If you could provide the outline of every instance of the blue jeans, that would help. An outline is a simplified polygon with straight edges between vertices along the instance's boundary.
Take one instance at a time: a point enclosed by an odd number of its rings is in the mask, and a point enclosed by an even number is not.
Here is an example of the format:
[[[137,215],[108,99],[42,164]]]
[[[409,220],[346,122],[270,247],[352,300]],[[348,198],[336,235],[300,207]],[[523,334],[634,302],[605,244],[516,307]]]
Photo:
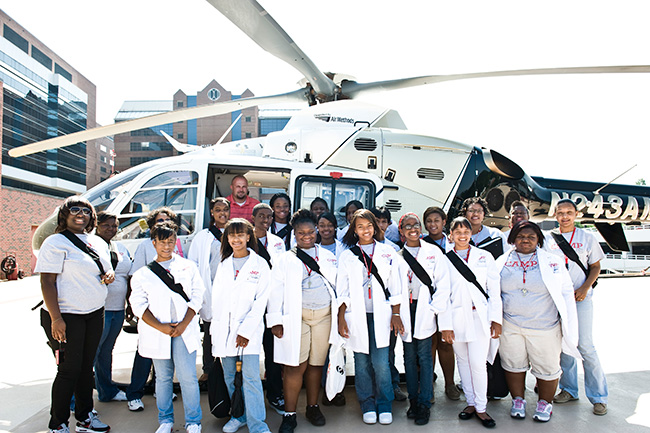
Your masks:
[[[243,384],[242,382],[245,408],[243,416],[237,419],[241,422],[246,422],[250,433],[258,433],[270,431],[265,421],[266,412],[265,410],[264,397],[260,375],[259,362],[259,355],[243,355],[242,372]],[[230,396],[232,397],[234,390],[234,381],[236,370],[236,365],[237,357],[225,357],[221,358],[224,371],[224,377],[228,390]]]
[[[576,302],[578,319],[579,333],[578,349],[583,358],[583,362],[585,386],[585,392],[587,397],[592,404],[601,403],[607,404],[608,398],[608,390],[605,375],[600,363],[593,341],[592,331],[593,327],[593,292],[590,292],[584,300],[580,302]],[[561,362],[562,374],[559,384],[560,388],[567,391],[574,397],[578,397],[578,383],[577,360],[569,355],[561,353]]]
[[[112,351],[123,324],[125,315],[125,310],[118,311],[105,311],[104,316],[104,327],[103,331],[94,361],[95,379],[95,384],[98,394],[98,400],[104,402],[111,401],[114,396],[119,392],[119,388],[112,382]]]
[[[411,343],[403,342],[404,352],[404,360],[406,381],[409,400],[415,400],[420,404],[431,407],[430,401],[433,395],[433,377],[432,336],[422,340],[413,338]],[[415,300],[410,304],[411,316],[411,328],[413,334],[415,327],[415,311],[417,307],[417,301]]]
[[[156,401],[159,413],[158,418],[160,424],[174,422],[173,400],[173,387],[174,369],[181,387],[183,404],[185,415],[185,426],[192,424],[201,424],[202,413],[200,403],[200,394],[196,372],[196,351],[189,353],[181,336],[172,338],[171,347],[171,353],[172,359],[153,359],[156,373]]]
[[[393,387],[391,381],[391,374],[389,364],[389,347],[377,348],[375,337],[373,314],[367,312],[367,323],[369,335],[369,354],[365,354],[358,352],[354,352],[355,368],[355,387],[361,407],[362,413],[370,412],[387,413],[392,413],[392,402],[394,398]]]
[[[152,365],[152,359],[142,357],[136,349],[131,375],[131,381],[126,390],[127,401],[128,400],[142,399],[144,392],[144,388],[149,377]]]

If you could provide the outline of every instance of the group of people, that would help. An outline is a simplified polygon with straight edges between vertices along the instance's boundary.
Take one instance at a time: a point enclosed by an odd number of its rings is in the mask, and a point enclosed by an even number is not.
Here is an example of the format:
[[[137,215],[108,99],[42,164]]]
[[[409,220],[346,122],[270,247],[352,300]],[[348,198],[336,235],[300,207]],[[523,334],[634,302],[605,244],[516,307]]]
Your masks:
[[[435,352],[443,368],[446,396],[455,401],[461,397],[453,375],[457,365],[467,405],[458,415],[461,420],[476,418],[487,428],[497,425],[487,412],[488,364],[501,364],[512,399],[511,417],[526,417],[525,376],[529,369],[537,381],[538,399],[532,419],[549,422],[553,404],[578,399],[576,358],[584,361],[586,394],[598,416],[607,412],[607,384],[591,336],[592,290],[603,254],[593,235],[574,226],[578,208],[571,200],[560,200],[554,210],[560,227],[557,233],[544,233],[528,219],[528,211],[522,202],[512,203],[511,230],[506,234],[482,224],[488,209],[484,200],[476,197],[464,201],[460,216],[447,223],[447,214],[438,207],[427,208],[422,218],[410,211],[395,222],[385,208],[366,209],[356,200],[344,206],[348,225],[342,229],[322,198],[290,216],[291,200],[285,193],[275,194],[267,205],[249,197],[246,179],[237,175],[231,183],[232,196],[210,200],[210,226],[196,234],[186,255],[177,237],[176,214],[166,207],[149,214],[150,241],[143,241],[132,258],[121,244],[112,240],[118,229],[117,216],[95,210],[86,199],[71,196],[59,208],[57,232],[42,243],[35,272],[40,272],[44,302],[40,318],[59,367],[52,388],[50,432],[66,433],[72,402],[79,432],[109,432],[93,407],[93,381],[100,401],[127,400],[130,410],[143,411],[142,394],[153,362],[159,426],[157,433],[173,431],[173,375],[180,383],[187,432],[201,432],[200,381],[218,366],[232,398],[236,372],[241,371],[244,412],[223,425],[224,433],[233,433],[246,425],[251,433],[269,432],[259,367],[259,355],[265,354],[266,401],[283,416],[279,432],[292,433],[297,426],[297,402],[303,383],[306,389],[306,419],[315,427],[327,424],[318,402],[325,375],[330,345],[344,345],[354,353],[355,390],[366,424],[391,424],[393,399],[410,399],[406,416],[420,426],[429,423],[433,394]],[[111,380],[111,353],[125,316],[137,316],[139,339],[130,386],[123,393]],[[395,344],[402,339],[407,396],[402,392],[395,363]],[[330,400],[323,394],[324,405],[345,405],[343,393]],[[202,348],[203,376],[197,379],[196,358]],[[578,255],[577,263],[567,251],[567,245]]]

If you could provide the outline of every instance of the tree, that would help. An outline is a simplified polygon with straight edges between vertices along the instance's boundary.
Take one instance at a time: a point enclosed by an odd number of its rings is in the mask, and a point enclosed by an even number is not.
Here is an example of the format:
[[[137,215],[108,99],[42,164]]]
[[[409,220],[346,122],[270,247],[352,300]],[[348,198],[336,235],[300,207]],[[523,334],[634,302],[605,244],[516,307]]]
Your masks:
[[[640,178],[636,181],[636,185],[641,185],[645,186],[646,184],[646,182],[644,178]]]

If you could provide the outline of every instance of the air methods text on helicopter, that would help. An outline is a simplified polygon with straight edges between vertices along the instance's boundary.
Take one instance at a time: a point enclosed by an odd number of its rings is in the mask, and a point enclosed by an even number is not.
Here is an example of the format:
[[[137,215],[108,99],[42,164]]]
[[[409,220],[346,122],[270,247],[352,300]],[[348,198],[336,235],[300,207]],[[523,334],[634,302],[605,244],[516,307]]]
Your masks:
[[[612,194],[603,194],[595,193],[591,199],[584,194],[578,192],[572,193],[551,191],[551,204],[549,208],[549,217],[554,217],[556,204],[561,199],[569,198],[576,203],[577,210],[583,214],[583,219],[595,219],[617,221],[623,222],[628,221],[650,220],[650,197],[621,196]],[[639,206],[639,200],[642,200],[642,207]]]

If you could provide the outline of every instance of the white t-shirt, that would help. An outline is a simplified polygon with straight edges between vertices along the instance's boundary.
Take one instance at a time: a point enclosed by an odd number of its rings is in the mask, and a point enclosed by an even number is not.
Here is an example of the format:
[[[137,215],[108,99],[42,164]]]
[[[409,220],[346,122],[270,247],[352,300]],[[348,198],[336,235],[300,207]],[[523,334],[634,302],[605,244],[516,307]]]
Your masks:
[[[56,281],[59,308],[61,313],[80,314],[87,314],[104,307],[107,294],[107,287],[101,281],[99,268],[89,255],[75,246],[63,235],[59,233],[50,236],[44,241],[39,252],[37,263],[34,272],[57,274]],[[91,234],[78,234],[77,237],[97,251],[105,272],[112,269],[107,243],[101,238]]]
[[[584,266],[588,269],[589,265],[596,263],[605,258],[605,254],[594,235],[580,228],[575,228],[575,232],[562,233],[567,242],[571,244]],[[544,249],[558,256],[563,258],[568,265],[568,270],[574,286],[574,289],[578,289],[586,280],[586,275],[579,266],[571,260],[567,259],[549,232],[546,236],[544,245]]]
[[[132,265],[132,261],[128,249],[120,243],[112,242],[113,246],[117,253],[118,259],[118,263],[115,272],[115,281],[107,286],[108,292],[106,299],[105,306],[105,311],[120,311],[125,309],[125,305],[128,283],[128,277]]]
[[[418,299],[419,295],[419,291],[422,284],[417,275],[413,272],[409,265],[407,273],[409,296],[414,301]],[[405,246],[405,248],[416,260],[420,249],[420,247],[413,247]]]

